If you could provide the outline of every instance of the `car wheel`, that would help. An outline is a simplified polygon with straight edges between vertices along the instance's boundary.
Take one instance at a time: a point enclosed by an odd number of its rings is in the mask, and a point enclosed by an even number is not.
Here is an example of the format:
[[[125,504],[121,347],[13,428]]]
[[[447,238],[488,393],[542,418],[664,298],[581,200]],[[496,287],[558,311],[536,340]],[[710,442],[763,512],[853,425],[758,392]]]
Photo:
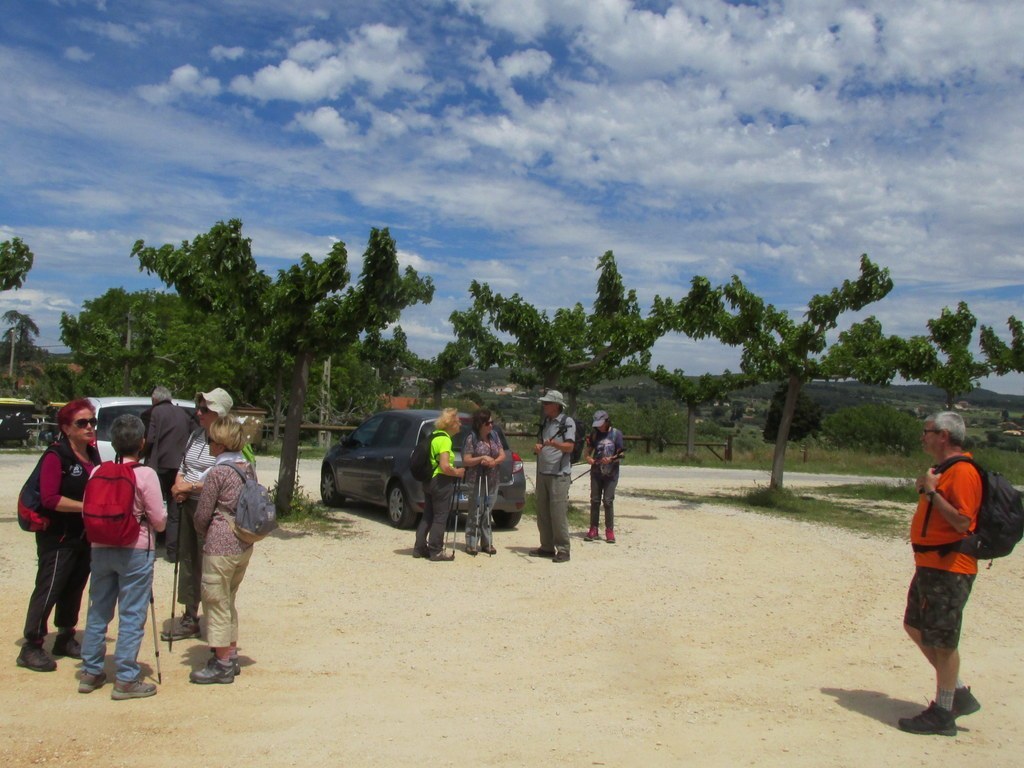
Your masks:
[[[522,512],[492,512],[493,523],[495,528],[510,529],[515,528],[521,520],[522,516]]]
[[[325,464],[322,468],[320,490],[322,502],[327,506],[342,506],[344,503],[344,497],[337,492],[336,480],[333,471]]]
[[[404,491],[400,482],[394,481],[389,487],[387,493],[387,513],[391,525],[400,529],[412,528],[416,518],[416,513],[411,509]]]

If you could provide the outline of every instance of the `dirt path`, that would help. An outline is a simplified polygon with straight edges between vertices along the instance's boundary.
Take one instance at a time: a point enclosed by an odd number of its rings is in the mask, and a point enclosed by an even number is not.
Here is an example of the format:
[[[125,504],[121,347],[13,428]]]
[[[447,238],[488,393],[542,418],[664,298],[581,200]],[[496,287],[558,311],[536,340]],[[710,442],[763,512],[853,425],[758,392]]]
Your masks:
[[[484,765],[733,766],[1020,766],[1024,761],[1022,663],[1024,656],[1024,552],[983,571],[971,599],[962,646],[965,674],[984,710],[963,720],[958,738],[906,736],[894,727],[895,718],[917,713],[934,694],[930,670],[901,630],[902,607],[913,564],[905,542],[879,540],[727,509],[621,497],[617,506],[619,544],[585,543],[576,531],[570,564],[558,565],[526,556],[537,540],[532,519],[497,537],[497,557],[457,555],[454,564],[432,564],[411,557],[412,532],[392,530],[370,507],[338,511],[338,537],[285,532],[260,544],[240,592],[242,673],[231,686],[190,685],[187,672],[205,661],[207,650],[199,641],[160,645],[163,683],[155,699],[113,703],[107,687],[89,696],[77,694],[74,662],[62,659],[55,674],[30,673],[14,665],[34,569],[34,539],[19,530],[13,514],[16,493],[32,465],[32,457],[3,455],[0,462],[0,608],[6,629],[7,661],[0,664],[0,757],[4,765],[161,766],[201,765],[316,766]],[[622,487],[702,489],[753,484],[757,478],[713,471],[623,470]],[[172,566],[160,561],[156,578],[159,623],[169,614]],[[152,636],[148,632],[139,660],[154,667]],[[311,486],[319,475],[312,461],[300,475]]]

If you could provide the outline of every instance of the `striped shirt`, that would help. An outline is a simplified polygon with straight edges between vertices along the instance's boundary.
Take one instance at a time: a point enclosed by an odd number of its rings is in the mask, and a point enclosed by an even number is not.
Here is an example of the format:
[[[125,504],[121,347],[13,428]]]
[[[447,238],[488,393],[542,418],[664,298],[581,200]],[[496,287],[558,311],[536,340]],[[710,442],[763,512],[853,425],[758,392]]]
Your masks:
[[[207,436],[205,430],[201,428],[194,431],[189,437],[179,470],[179,474],[186,482],[195,483],[202,482],[204,472],[213,466],[216,459],[209,454]],[[190,492],[190,499],[199,500],[201,491]]]

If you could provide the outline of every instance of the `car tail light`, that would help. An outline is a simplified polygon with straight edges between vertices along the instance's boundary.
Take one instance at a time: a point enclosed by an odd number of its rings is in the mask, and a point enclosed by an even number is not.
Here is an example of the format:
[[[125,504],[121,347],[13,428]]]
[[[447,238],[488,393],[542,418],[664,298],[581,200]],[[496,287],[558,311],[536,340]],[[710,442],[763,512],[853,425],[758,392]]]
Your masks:
[[[512,458],[513,462],[512,465],[512,474],[521,473],[524,471],[524,467],[523,462],[521,458],[518,453],[512,452]]]

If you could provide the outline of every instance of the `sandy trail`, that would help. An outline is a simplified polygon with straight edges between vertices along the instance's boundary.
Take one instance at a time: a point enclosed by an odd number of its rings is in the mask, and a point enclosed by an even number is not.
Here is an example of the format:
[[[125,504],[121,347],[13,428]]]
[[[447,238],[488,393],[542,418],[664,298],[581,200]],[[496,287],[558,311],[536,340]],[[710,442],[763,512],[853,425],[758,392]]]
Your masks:
[[[187,672],[205,661],[208,650],[197,640],[161,645],[162,685],[156,698],[113,703],[108,686],[89,696],[77,694],[74,662],[62,659],[55,674],[31,673],[14,665],[34,569],[34,537],[19,530],[13,513],[15,496],[35,459],[3,454],[0,464],[0,599],[9,652],[0,669],[0,757],[6,766],[58,763],[87,766],[292,765],[402,766],[429,761],[430,765],[787,766],[1021,765],[1024,760],[1024,694],[1020,686],[1024,641],[1024,553],[1014,554],[980,575],[969,607],[962,645],[965,676],[984,706],[981,712],[961,720],[958,738],[908,736],[895,729],[895,719],[921,710],[934,693],[930,670],[901,630],[902,608],[912,566],[908,545],[716,507],[619,496],[616,546],[587,542],[575,531],[571,562],[561,566],[526,556],[538,539],[532,519],[496,536],[498,556],[472,558],[460,552],[452,564],[432,564],[411,557],[412,532],[392,530],[372,507],[342,508],[335,536],[283,531],[259,545],[240,593],[243,672],[230,687],[190,685]],[[619,487],[704,490],[766,483],[763,473],[626,467]],[[159,623],[169,615],[172,566],[160,560],[156,577]],[[318,481],[318,461],[303,462],[300,478],[311,487]],[[148,629],[139,660],[154,669],[153,643]],[[273,460],[260,460],[263,477],[274,477]],[[572,489],[574,500],[586,496],[583,480]],[[820,482],[790,474],[790,484]]]

